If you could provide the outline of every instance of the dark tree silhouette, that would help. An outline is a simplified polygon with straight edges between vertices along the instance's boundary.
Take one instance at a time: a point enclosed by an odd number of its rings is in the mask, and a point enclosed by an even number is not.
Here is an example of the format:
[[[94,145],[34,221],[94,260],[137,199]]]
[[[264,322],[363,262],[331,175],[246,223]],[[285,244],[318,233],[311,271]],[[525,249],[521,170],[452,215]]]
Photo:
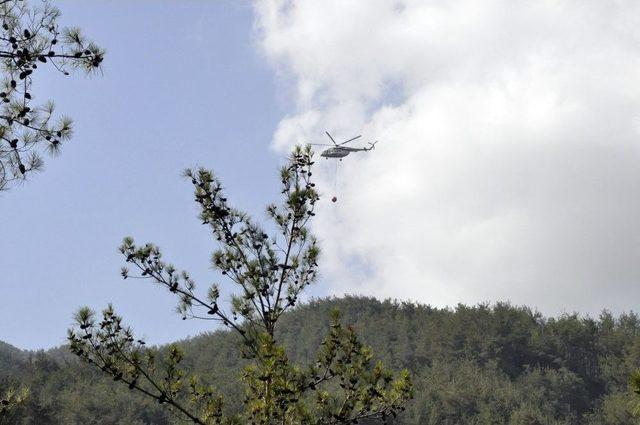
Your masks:
[[[237,350],[249,363],[242,375],[246,395],[244,412],[238,416],[225,414],[222,396],[180,367],[184,354],[174,345],[162,355],[136,338],[110,306],[103,312],[101,321],[86,307],[76,314],[77,328],[69,331],[70,348],[76,355],[134,389],[143,393],[198,424],[252,423],[257,424],[350,424],[362,420],[386,419],[397,414],[412,396],[412,386],[406,369],[396,378],[379,363],[374,363],[371,349],[362,345],[352,327],[341,325],[337,311],[333,313],[331,325],[314,362],[303,368],[291,363],[286,351],[276,337],[275,331],[282,314],[294,306],[303,290],[316,280],[319,247],[307,228],[319,197],[311,180],[313,163],[311,149],[297,147],[292,154],[288,163],[281,171],[283,204],[267,206],[267,212],[275,226],[275,234],[270,236],[246,214],[229,206],[220,183],[211,172],[203,169],[185,172],[195,188],[195,199],[201,210],[200,218],[221,246],[212,256],[213,266],[230,279],[237,289],[231,296],[231,307],[227,312],[220,303],[220,289],[214,283],[204,296],[197,293],[195,283],[187,272],[178,272],[175,267],[162,261],[160,250],[152,244],[137,246],[131,238],[125,238],[120,251],[136,272],[133,276],[127,268],[122,269],[122,277],[151,279],[178,297],[178,310],[182,317],[218,321],[236,333],[241,342]]]
[[[42,105],[33,105],[33,96],[31,89],[34,77],[40,68],[50,67],[65,75],[72,69],[81,69],[90,72],[100,68],[105,52],[93,43],[85,40],[77,28],[61,28],[57,22],[61,12],[48,1],[38,1],[33,6],[23,0],[0,0],[0,131],[0,191],[8,190],[15,181],[25,179],[28,173],[42,169],[43,163],[41,152],[48,151],[51,155],[59,152],[61,144],[69,139],[72,133],[71,119],[67,118],[54,119],[54,103],[50,101]],[[0,398],[0,420],[18,403],[24,400],[29,392],[10,389]]]
[[[62,144],[72,136],[72,122],[68,117],[54,118],[54,103],[50,101],[40,105],[33,105],[32,80],[43,67],[53,69],[66,76],[75,69],[91,72],[99,69],[104,57],[104,50],[93,43],[85,40],[78,28],[61,28],[58,22],[61,12],[47,0],[30,3],[23,0],[0,0],[0,71],[2,75],[0,82],[0,191],[9,189],[12,183],[23,179],[31,172],[39,170],[43,167],[42,153],[57,154]]]

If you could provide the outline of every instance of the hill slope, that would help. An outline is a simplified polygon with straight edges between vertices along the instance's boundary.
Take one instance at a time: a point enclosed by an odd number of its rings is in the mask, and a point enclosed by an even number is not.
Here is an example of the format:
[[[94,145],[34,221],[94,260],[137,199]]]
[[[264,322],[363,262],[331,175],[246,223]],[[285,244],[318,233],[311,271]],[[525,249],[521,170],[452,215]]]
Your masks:
[[[329,310],[336,307],[342,312],[343,322],[354,324],[364,342],[372,346],[378,358],[395,369],[408,368],[412,373],[417,395],[396,424],[609,424],[621,425],[635,423],[630,412],[627,384],[630,371],[640,366],[640,322],[634,314],[617,317],[604,313],[597,320],[571,315],[548,319],[527,309],[503,304],[468,307],[460,305],[454,311],[407,303],[382,302],[369,298],[347,297],[315,301],[300,307],[283,318],[279,335],[293,360],[301,363],[313,358],[328,325]],[[0,384],[9,380],[24,382],[31,387],[33,397],[13,421],[19,424],[170,424],[170,418],[161,408],[131,393],[126,388],[57,352],[18,353],[19,367],[0,375]],[[235,348],[236,339],[227,332],[214,332],[180,342],[188,355],[185,363],[219,388],[226,396],[228,410],[238,409],[242,394],[238,381],[241,362]]]
[[[0,341],[0,375],[7,373],[14,367],[22,362],[25,358],[25,353],[17,348],[11,345],[4,342]]]

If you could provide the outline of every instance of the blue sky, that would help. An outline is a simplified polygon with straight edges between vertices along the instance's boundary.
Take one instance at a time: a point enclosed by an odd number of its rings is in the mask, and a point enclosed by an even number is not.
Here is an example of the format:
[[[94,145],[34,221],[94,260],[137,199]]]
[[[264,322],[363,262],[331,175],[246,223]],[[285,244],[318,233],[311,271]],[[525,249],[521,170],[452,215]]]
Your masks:
[[[83,304],[99,309],[111,301],[133,327],[152,342],[166,342],[210,328],[210,324],[181,320],[173,313],[174,299],[148,282],[121,280],[117,274],[122,262],[116,249],[124,235],[132,235],[139,241],[154,241],[163,248],[167,259],[190,271],[204,287],[216,277],[208,268],[213,246],[205,228],[199,225],[189,183],[179,176],[183,168],[201,165],[215,170],[227,187],[229,197],[239,206],[262,218],[263,206],[277,195],[277,167],[282,158],[269,149],[270,138],[283,111],[283,99],[278,97],[275,76],[255,44],[251,4],[240,1],[154,1],[122,2],[110,1],[59,1],[63,24],[76,25],[108,51],[103,76],[93,76],[48,74],[37,82],[36,101],[55,99],[58,111],[74,118],[75,135],[60,157],[48,161],[44,172],[16,189],[0,195],[4,225],[0,244],[3,272],[0,282],[0,339],[22,348],[50,347],[63,342],[74,311]]]
[[[312,230],[320,239],[322,280],[310,293],[316,295],[354,293],[416,301],[440,307],[500,301],[527,305],[549,316],[575,311],[596,316],[605,308],[615,313],[636,309],[640,294],[640,198],[637,191],[640,178],[640,2],[580,0],[557,2],[515,2],[511,0],[276,0],[126,1],[60,1],[64,23],[79,26],[108,51],[103,76],[65,78],[57,74],[39,75],[36,101],[57,100],[59,111],[74,118],[76,135],[60,157],[48,162],[46,171],[26,184],[0,196],[4,230],[0,244],[3,272],[0,282],[0,339],[24,348],[50,347],[62,343],[73,312],[83,304],[98,309],[111,302],[136,330],[153,343],[166,342],[208,330],[208,324],[178,320],[171,296],[145,282],[121,280],[117,274],[122,263],[116,249],[125,234],[160,245],[169,261],[190,271],[203,288],[216,279],[208,264],[214,244],[197,220],[189,183],[178,177],[184,167],[201,165],[215,170],[228,188],[228,196],[238,206],[261,218],[264,205],[278,196],[276,170],[291,145],[305,141],[325,141],[325,129],[342,140],[362,133],[362,142],[380,140],[373,153],[351,155],[340,164],[337,181],[331,161],[319,161],[315,175],[325,202],[320,202]]]

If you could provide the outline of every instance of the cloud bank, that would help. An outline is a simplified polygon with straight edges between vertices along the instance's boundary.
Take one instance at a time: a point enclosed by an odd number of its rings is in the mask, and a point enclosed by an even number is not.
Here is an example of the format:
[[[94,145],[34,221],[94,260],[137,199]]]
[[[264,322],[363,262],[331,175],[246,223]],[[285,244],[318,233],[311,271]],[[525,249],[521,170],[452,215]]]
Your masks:
[[[389,0],[257,0],[254,7],[260,45],[293,100],[290,114],[281,121],[272,145],[282,151],[301,141],[327,142],[321,135],[326,128],[343,140],[362,132],[364,138],[381,140],[373,153],[353,155],[342,161],[334,181],[334,163],[323,163],[320,186],[326,195],[314,228],[322,242],[324,279],[333,293],[359,293],[420,301],[439,306],[502,300],[531,305],[550,315],[571,310],[596,313],[605,307],[617,311],[638,307],[640,296],[640,2],[632,0],[602,1],[566,0],[529,2],[506,0],[393,1]],[[334,192],[340,200],[334,205],[327,200]]]

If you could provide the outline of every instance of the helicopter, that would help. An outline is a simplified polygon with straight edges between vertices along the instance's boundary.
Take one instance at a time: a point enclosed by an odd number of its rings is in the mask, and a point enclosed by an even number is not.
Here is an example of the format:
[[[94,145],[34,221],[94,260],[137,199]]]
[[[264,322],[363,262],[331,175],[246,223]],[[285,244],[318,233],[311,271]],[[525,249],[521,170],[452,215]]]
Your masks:
[[[334,145],[324,144],[311,144],[317,146],[330,146],[330,148],[326,149],[322,152],[320,156],[326,158],[336,158],[340,160],[348,155],[353,152],[366,152],[374,149],[377,142],[370,142],[368,147],[358,148],[343,146],[346,144],[361,137],[361,135],[359,135],[339,144],[335,141],[328,131],[324,131],[330,139]]]
[[[327,159],[332,158],[341,160],[352,152],[367,152],[374,149],[377,142],[370,142],[368,147],[356,148],[347,146],[343,146],[346,144],[361,137],[361,135],[359,135],[341,143],[337,143],[328,131],[325,131],[326,135],[331,139],[332,145],[326,144],[311,144],[317,146],[329,146],[329,148],[323,151],[320,156]],[[337,187],[337,182],[338,162],[336,162],[336,167],[334,181],[334,187]],[[331,199],[333,203],[337,202],[337,196],[334,195]]]

